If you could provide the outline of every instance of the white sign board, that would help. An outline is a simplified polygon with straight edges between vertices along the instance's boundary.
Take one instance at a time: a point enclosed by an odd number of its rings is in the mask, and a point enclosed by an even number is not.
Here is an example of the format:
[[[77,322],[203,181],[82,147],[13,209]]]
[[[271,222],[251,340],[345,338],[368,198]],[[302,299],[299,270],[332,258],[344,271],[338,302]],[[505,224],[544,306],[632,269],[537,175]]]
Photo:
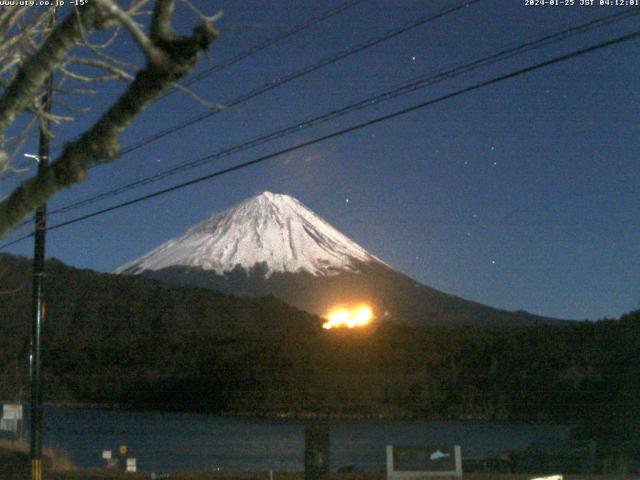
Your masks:
[[[126,471],[129,472],[135,472],[137,471],[136,458],[127,458],[126,461]]]
[[[112,457],[112,451],[110,450],[106,450],[102,452],[102,459],[106,460],[110,460]]]
[[[3,413],[2,418],[12,420],[23,420],[23,412],[22,405],[16,404],[3,404]]]
[[[5,431],[14,432],[12,433],[17,433],[18,429],[18,420],[14,419],[7,418],[3,418],[1,419],[0,420],[0,430]]]
[[[438,477],[462,477],[462,459],[460,446],[450,447],[419,447],[387,446],[387,480],[414,480]]]

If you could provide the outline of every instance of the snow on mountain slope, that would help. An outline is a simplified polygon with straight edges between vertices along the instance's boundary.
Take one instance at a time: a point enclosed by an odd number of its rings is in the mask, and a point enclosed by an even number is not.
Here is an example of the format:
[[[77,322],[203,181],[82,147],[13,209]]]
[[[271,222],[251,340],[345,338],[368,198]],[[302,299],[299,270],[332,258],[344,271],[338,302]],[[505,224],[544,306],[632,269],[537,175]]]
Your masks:
[[[168,241],[145,255],[118,268],[115,273],[137,274],[147,270],[160,270],[164,268],[179,266],[197,267],[206,270],[212,270],[220,275],[233,270],[239,266],[247,271],[259,263],[266,263],[268,277],[275,272],[307,272],[317,276],[327,276],[343,271],[357,271],[358,262],[385,264],[335,229],[297,200],[287,195],[265,192],[241,203],[189,229],[181,236]]]

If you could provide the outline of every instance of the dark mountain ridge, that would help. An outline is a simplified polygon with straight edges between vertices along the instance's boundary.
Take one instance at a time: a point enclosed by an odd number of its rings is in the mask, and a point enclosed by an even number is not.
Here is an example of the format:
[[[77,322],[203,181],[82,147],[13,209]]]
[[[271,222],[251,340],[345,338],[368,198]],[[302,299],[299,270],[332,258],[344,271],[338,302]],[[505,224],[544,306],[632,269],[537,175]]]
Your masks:
[[[272,295],[296,307],[321,316],[325,315],[329,307],[336,304],[366,302],[372,306],[379,321],[392,320],[411,323],[417,325],[451,327],[463,325],[482,327],[492,326],[505,327],[547,325],[557,325],[567,321],[535,315],[524,311],[510,311],[498,309],[442,292],[419,283],[407,276],[382,265],[360,263],[354,272],[342,272],[329,276],[317,276],[306,273],[274,272],[268,278],[265,273],[268,268],[263,264],[257,264],[249,272],[239,267],[222,275],[195,267],[177,266],[156,270],[143,271],[142,276],[184,286],[191,285],[231,294],[253,297]]]
[[[428,327],[390,320],[364,331],[322,330],[321,320],[271,297],[250,300],[195,287],[178,287],[142,277],[105,274],[76,269],[49,260],[45,282],[47,315],[43,331],[43,368],[45,401],[99,404],[131,408],[203,411],[219,414],[366,417],[557,422],[581,423],[584,439],[595,438],[604,456],[637,447],[640,418],[637,407],[640,396],[640,310],[624,316],[618,321],[578,322],[511,328]],[[0,399],[24,401],[28,396],[28,355],[31,303],[31,260],[0,254]]]

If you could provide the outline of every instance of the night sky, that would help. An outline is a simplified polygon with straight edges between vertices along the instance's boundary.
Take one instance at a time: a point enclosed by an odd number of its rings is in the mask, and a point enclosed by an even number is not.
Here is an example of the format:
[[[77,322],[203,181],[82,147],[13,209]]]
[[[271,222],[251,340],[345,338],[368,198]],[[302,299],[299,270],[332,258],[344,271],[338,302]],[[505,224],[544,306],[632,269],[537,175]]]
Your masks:
[[[255,166],[48,233],[47,255],[77,267],[109,272],[233,203],[266,190],[292,195],[373,254],[426,285],[491,306],[571,319],[615,317],[640,306],[640,41],[634,40],[511,79]],[[53,209],[221,149],[401,85],[419,77],[445,70],[599,17],[640,7],[575,6],[526,6],[524,0],[484,1],[477,3],[325,67],[138,150],[113,163],[92,169],[84,182],[57,196],[49,205]],[[458,3],[454,1],[365,1],[195,84],[193,91],[221,106],[248,92],[414,20]],[[200,167],[92,205],[49,218],[53,224],[232,165],[470,86],[478,82],[639,29],[638,15],[446,81]],[[246,1],[194,2],[209,14],[222,8],[221,35],[195,72],[202,71],[338,5],[341,1]],[[207,110],[184,94],[172,94],[153,105],[122,137],[123,146]],[[80,133],[121,89],[122,85],[109,85],[95,96],[64,99],[74,105],[90,105],[93,111],[56,130],[56,145]],[[123,35],[112,52],[119,57],[136,58],[135,45]],[[197,20],[181,3],[175,25],[185,33]],[[5,195],[25,174],[2,177],[0,194]],[[6,250],[31,257],[31,238]],[[10,240],[29,230],[18,229],[3,240]]]

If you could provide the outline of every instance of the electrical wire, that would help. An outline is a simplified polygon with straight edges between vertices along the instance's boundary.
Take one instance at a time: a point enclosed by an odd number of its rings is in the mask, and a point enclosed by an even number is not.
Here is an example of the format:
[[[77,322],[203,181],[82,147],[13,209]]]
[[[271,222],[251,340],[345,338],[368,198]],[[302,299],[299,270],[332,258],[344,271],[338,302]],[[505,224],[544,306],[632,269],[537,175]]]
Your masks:
[[[222,158],[315,126],[345,115],[418,90],[472,71],[554,43],[608,24],[623,20],[635,15],[639,15],[640,11],[632,10],[626,12],[610,15],[539,38],[456,67],[433,74],[424,76],[400,86],[361,100],[351,104],[276,130],[225,148],[202,158],[182,163],[109,190],[52,210],[48,215],[55,215],[79,208],[189,170]]]
[[[390,30],[382,35],[323,59],[278,79],[274,82],[266,83],[247,93],[233,99],[221,109],[201,113],[179,123],[166,128],[148,136],[122,149],[121,157],[158,140],[227,110],[307,75],[346,58],[366,50],[426,24],[468,7],[484,0],[465,0],[434,14],[430,14],[408,22],[401,26]]]
[[[296,34],[321,22],[352,8],[366,0],[353,0],[344,3],[304,22],[263,42],[251,47],[226,61],[212,66],[188,79],[184,84],[189,86],[202,80],[225,68],[229,67]],[[167,92],[165,96],[177,90],[174,89]]]
[[[47,227],[47,231],[55,230],[67,226],[113,211],[206,181],[226,174],[244,169],[273,159],[292,152],[381,123],[471,92],[563,62],[615,45],[634,40],[640,37],[640,30],[632,33],[620,36],[565,54],[498,76],[432,99],[375,118],[295,145],[222,170],[217,171],[146,195],[63,222]],[[0,246],[0,250],[32,236],[34,233]]]
[[[234,65],[249,57],[307,29],[323,21],[331,18],[339,14],[364,2],[366,0],[352,0],[342,4],[319,15],[311,18],[300,24],[296,25],[290,29],[274,36],[241,52],[235,56],[223,62],[213,65],[205,70],[195,75],[184,82],[184,86],[189,86],[200,81],[205,78]],[[170,88],[161,95],[156,101],[158,101],[180,90],[176,88]],[[51,150],[56,151],[61,150],[64,146],[58,145]]]
[[[350,48],[305,67],[284,77],[273,83],[267,83],[235,99],[222,110],[209,111],[195,116],[179,124],[169,127],[144,138],[133,144],[123,148],[120,152],[120,158],[146,145],[154,142],[166,136],[181,130],[219,113],[288,83],[357,53],[361,52],[423,25],[470,6],[484,0],[466,0],[446,8],[434,14],[429,14],[390,30],[382,35]],[[30,221],[24,220],[18,227]],[[58,150],[63,147],[58,147],[53,150]]]
[[[144,138],[133,144],[123,148],[120,153],[120,158],[146,145],[154,142],[166,136],[181,130],[219,113],[265,93],[343,59],[396,37],[418,27],[470,6],[484,0],[467,0],[442,10],[437,13],[427,15],[418,19],[408,22],[401,26],[390,30],[381,36],[372,39],[341,52],[336,55],[326,58],[288,75],[273,83],[268,83],[237,98],[227,105],[224,110],[215,110],[197,115],[179,124],[169,127]],[[60,213],[63,209],[68,210],[67,206],[50,213]],[[84,200],[73,205],[73,209],[80,204],[86,204]]]

